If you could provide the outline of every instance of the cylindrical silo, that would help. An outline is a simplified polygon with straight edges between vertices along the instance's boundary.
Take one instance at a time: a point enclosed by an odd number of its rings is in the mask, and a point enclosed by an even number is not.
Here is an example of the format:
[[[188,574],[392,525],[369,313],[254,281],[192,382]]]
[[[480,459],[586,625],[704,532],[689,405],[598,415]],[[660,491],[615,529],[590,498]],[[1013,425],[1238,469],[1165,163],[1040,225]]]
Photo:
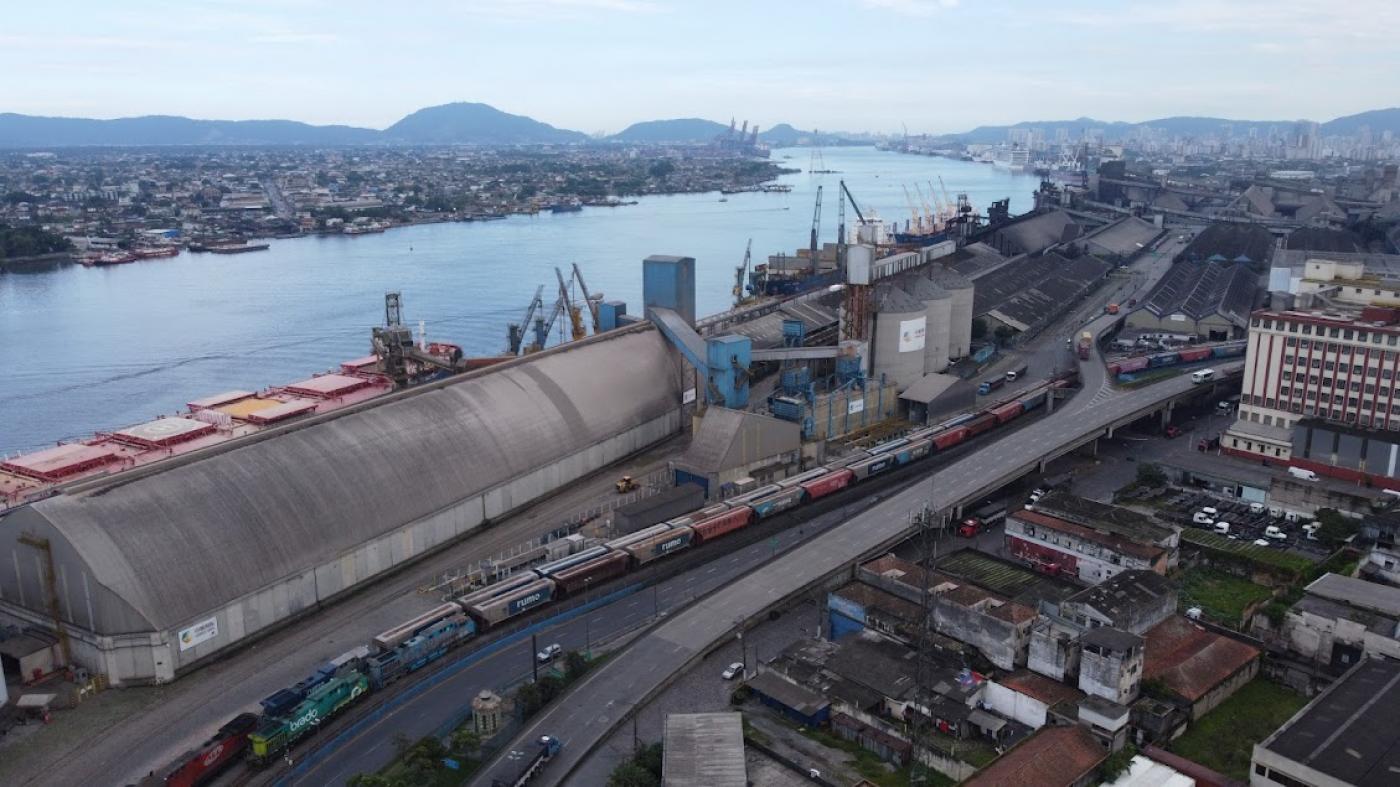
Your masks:
[[[944,371],[948,365],[952,299],[950,293],[929,279],[921,275],[914,275],[905,284],[910,295],[925,304],[927,321],[925,340],[925,358],[924,367],[925,375]]]
[[[875,308],[873,346],[872,378],[878,379],[883,375],[886,381],[899,391],[923,377],[924,353],[926,334],[926,308],[923,303],[893,284],[877,286],[874,300]]]
[[[949,357],[955,359],[967,356],[970,352],[971,332],[974,304],[974,283],[964,276],[948,268],[936,265],[931,267],[931,279],[951,295],[950,325],[948,348]]]

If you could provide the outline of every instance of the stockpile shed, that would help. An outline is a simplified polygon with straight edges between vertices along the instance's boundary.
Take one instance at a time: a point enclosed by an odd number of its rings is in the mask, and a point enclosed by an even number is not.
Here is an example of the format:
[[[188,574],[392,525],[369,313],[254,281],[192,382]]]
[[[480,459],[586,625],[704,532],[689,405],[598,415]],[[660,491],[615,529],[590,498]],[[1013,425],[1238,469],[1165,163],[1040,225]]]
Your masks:
[[[716,500],[728,495],[729,485],[749,476],[760,482],[780,479],[798,464],[801,448],[801,430],[798,424],[769,416],[714,406],[707,409],[685,453],[672,465],[677,484],[693,483],[704,489],[708,499]]]
[[[969,244],[959,249],[953,254],[939,260],[945,267],[974,280],[1006,264],[1010,258],[1002,254],[986,243],[979,242]]]
[[[748,783],[741,713],[669,714],[665,722],[662,783],[665,787],[744,787]]]
[[[1107,275],[1112,266],[1109,262],[1090,255],[1083,255],[1072,259],[1050,252],[1042,256],[1015,261],[989,275],[978,280],[975,294],[974,315],[986,317],[1020,332],[1030,331],[1046,325],[1074,303]]]
[[[296,615],[680,430],[682,366],[666,340],[651,326],[636,326],[282,426],[165,462],[81,484],[0,518],[0,551],[30,558],[0,561],[0,614],[28,625],[45,626],[49,620],[43,574],[36,551],[18,540],[26,532],[49,541],[56,570],[59,608],[79,663],[117,683],[169,680],[193,663]]]
[[[1143,251],[1159,238],[1164,233],[1160,227],[1136,217],[1129,216],[1095,230],[1084,236],[1078,243],[1088,253],[1114,260],[1125,260],[1130,259]]]
[[[1247,265],[1267,266],[1272,256],[1276,243],[1272,234],[1262,225],[1243,223],[1221,223],[1208,224],[1179,254],[1178,260],[1197,262],[1241,262]]]
[[[1068,213],[1057,209],[1021,217],[1009,223],[996,228],[980,240],[1001,254],[1007,256],[1022,254],[1036,254],[1054,245],[1074,241],[1081,233],[1081,228]]]
[[[1255,302],[1259,276],[1246,263],[1217,261],[1199,262],[1184,259],[1174,264],[1142,302],[1126,317],[1126,326],[1132,330],[1189,334],[1213,341],[1222,341],[1243,336],[1247,329],[1249,316]]]
[[[1296,250],[1333,253],[1361,253],[1367,250],[1360,236],[1350,230],[1315,227],[1304,227],[1293,231],[1285,238],[1283,248],[1287,250]]]

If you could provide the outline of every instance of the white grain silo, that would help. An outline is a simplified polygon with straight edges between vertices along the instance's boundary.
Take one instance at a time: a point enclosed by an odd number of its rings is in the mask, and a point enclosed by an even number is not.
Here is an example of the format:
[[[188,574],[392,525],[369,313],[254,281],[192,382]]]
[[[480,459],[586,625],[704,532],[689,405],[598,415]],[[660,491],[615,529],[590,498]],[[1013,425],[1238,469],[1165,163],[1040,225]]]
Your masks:
[[[951,297],[951,307],[948,349],[949,357],[955,359],[966,357],[970,353],[971,332],[974,304],[974,283],[951,269],[936,265],[931,267],[931,277],[934,283],[948,291]]]
[[[920,379],[924,372],[924,350],[926,342],[926,308],[923,303],[892,284],[883,284],[876,287],[874,302],[875,307],[872,369],[871,376],[875,379],[883,377],[891,385],[900,390]]]
[[[927,321],[925,344],[925,374],[942,372],[947,368],[950,355],[949,348],[952,307],[952,298],[949,292],[922,275],[914,275],[905,284],[910,295],[925,304]]]

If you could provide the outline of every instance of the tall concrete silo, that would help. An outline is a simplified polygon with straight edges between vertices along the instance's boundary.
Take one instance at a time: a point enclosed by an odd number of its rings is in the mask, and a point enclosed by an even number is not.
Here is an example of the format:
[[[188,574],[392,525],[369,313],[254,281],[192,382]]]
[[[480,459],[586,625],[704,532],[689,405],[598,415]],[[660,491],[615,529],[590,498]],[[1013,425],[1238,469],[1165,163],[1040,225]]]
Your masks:
[[[911,296],[924,303],[927,317],[924,370],[926,374],[941,372],[947,368],[950,355],[949,348],[952,305],[952,297],[949,292],[922,275],[915,275],[906,283],[907,291]]]
[[[878,379],[883,375],[889,384],[901,390],[923,377],[926,339],[927,311],[923,303],[893,284],[884,284],[877,287],[874,296],[874,323],[872,377]]]
[[[948,268],[936,265],[931,267],[930,274],[933,282],[948,292],[951,297],[951,306],[948,351],[949,357],[955,359],[965,357],[970,353],[971,331],[974,303],[974,283],[964,276]]]

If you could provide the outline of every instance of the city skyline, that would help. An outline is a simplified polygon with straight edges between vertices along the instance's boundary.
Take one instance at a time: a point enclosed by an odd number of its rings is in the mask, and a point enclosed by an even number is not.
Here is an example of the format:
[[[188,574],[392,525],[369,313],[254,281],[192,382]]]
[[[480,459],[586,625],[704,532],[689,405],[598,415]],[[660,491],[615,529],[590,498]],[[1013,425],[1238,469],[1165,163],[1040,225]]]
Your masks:
[[[1239,2],[1223,7],[1195,0],[1122,7],[1090,2],[1062,4],[1052,11],[1026,4],[970,5],[947,0],[833,0],[817,8],[671,3],[654,0],[526,0],[395,9],[317,1],[210,3],[195,13],[163,0],[146,0],[116,9],[97,5],[61,16],[35,6],[11,12],[12,33],[0,34],[0,69],[18,75],[0,111],[37,115],[106,118],[158,114],[229,120],[270,118],[382,128],[422,106],[476,100],[564,128],[612,134],[634,122],[672,117],[743,118],[767,127],[783,121],[805,129],[953,134],[981,125],[1080,117],[1133,122],[1176,115],[1206,115],[1242,120],[1328,119],[1384,105],[1368,86],[1400,80],[1400,58],[1383,36],[1400,18],[1400,9],[1378,2],[1346,4],[1321,26],[1301,3]]]

